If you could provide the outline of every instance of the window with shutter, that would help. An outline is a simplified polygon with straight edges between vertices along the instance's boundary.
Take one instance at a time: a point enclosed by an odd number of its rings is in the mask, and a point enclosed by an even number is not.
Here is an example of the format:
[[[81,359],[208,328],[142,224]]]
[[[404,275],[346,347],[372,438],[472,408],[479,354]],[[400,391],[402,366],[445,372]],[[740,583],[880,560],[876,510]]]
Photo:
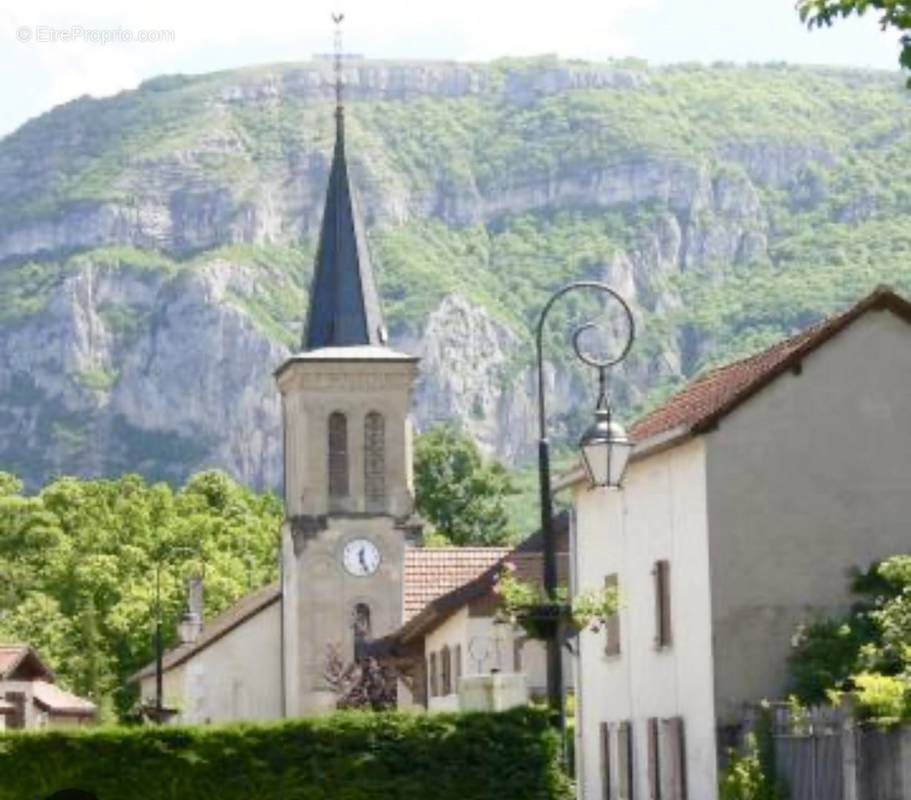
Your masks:
[[[671,617],[670,574],[670,563],[666,560],[660,560],[655,563],[653,572],[655,585],[655,597],[656,631],[655,636],[656,646],[660,648],[671,646],[672,640]]]
[[[684,723],[681,717],[661,720],[661,741],[660,756],[662,797],[666,800],[686,800],[686,763],[684,729]]]
[[[600,723],[600,743],[601,765],[602,797],[606,800],[612,800],[611,774],[610,733],[609,723]]]
[[[450,650],[448,646],[444,646],[441,651],[440,657],[441,677],[441,696],[448,696],[452,692],[451,677],[451,663]]]
[[[437,663],[437,653],[431,653],[429,657],[429,679],[430,697],[437,697],[439,693]]]
[[[522,648],[524,643],[522,638],[517,637],[513,641],[513,671],[519,674],[522,670]]]
[[[459,688],[459,682],[462,676],[462,655],[461,644],[454,646],[453,653],[453,691],[458,692]]]
[[[26,716],[26,695],[21,692],[6,692],[5,700],[13,706],[13,711],[7,718],[6,724],[8,730],[19,730],[25,728]]]
[[[349,492],[348,446],[347,437],[347,418],[342,412],[333,412],[330,416],[328,422],[328,466],[329,492],[330,506],[335,501],[347,497]]]
[[[374,411],[367,414],[365,421],[365,498],[367,511],[385,511],[386,503],[385,472],[385,421],[383,415]]]
[[[608,656],[616,656],[621,653],[620,632],[620,619],[619,612],[616,612],[606,619],[606,642],[605,651]],[[605,577],[605,587],[608,589],[617,589],[618,585],[618,575],[615,573]]]
[[[647,725],[647,749],[649,796],[650,800],[662,800],[661,785],[661,775],[659,729],[659,722],[657,718],[649,718]]]
[[[617,800],[633,800],[633,765],[632,728],[630,722],[626,721],[617,724]]]

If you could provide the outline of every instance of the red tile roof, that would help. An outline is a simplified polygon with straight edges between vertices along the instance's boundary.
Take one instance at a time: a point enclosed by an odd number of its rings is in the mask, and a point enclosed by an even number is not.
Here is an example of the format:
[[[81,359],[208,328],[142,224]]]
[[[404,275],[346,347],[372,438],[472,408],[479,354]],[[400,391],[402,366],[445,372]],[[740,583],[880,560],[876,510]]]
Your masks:
[[[0,643],[0,680],[13,679],[13,675],[24,663],[29,662],[32,668],[28,678],[30,679],[35,675],[41,675],[46,679],[53,681],[55,676],[52,670],[42,661],[38,655],[29,645],[20,643]]]
[[[403,588],[403,601],[404,621],[408,620],[437,598],[477,578],[513,550],[507,547],[446,547],[442,548],[415,548],[407,550],[405,556]]]
[[[31,683],[35,703],[54,714],[85,717],[96,715],[97,707],[92,702],[64,690],[54,684],[38,680]]]
[[[381,640],[382,644],[406,643],[426,634],[462,607],[485,598],[497,599],[493,592],[497,576],[505,563],[512,563],[516,568],[516,575],[523,580],[533,582],[543,582],[543,555],[537,537],[532,537],[515,548],[474,548],[488,553],[492,559],[498,550],[501,555],[490,563],[488,567],[470,579],[458,583],[449,590],[429,600],[416,612],[406,616],[403,624],[397,631]],[[566,552],[557,552],[558,581],[565,584],[568,574],[568,557]],[[433,550],[416,550],[412,553],[427,553]],[[448,550],[457,550],[466,548],[448,548]]]
[[[20,645],[0,644],[0,678],[4,677],[21,661],[28,649],[26,645]]]
[[[674,431],[681,435],[701,433],[711,429],[721,418],[788,369],[797,367],[803,358],[868,311],[888,309],[911,323],[911,304],[887,287],[881,287],[846,311],[828,318],[808,329],[748,358],[709,371],[673,397],[635,423],[630,432],[633,439],[639,442]]]

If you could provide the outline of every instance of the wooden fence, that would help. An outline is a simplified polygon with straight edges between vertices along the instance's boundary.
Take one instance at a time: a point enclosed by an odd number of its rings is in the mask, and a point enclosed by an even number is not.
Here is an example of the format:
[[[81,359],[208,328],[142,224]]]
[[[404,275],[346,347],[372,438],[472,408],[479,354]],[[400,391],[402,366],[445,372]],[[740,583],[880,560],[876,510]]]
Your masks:
[[[771,734],[773,739],[776,775],[786,788],[789,800],[911,800],[911,725],[883,729],[875,726],[856,724],[848,707],[813,709],[795,714],[788,706],[778,705],[771,708]],[[753,729],[758,715],[752,711],[747,717],[745,730]]]

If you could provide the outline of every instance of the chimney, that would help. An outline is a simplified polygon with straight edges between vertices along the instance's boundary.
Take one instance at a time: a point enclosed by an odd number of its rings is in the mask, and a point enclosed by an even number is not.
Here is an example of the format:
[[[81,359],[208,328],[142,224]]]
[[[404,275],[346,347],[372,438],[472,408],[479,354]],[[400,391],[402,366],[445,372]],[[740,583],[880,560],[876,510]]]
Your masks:
[[[203,581],[202,577],[194,576],[187,581],[187,608],[180,621],[178,629],[180,639],[184,644],[195,642],[202,630],[203,625],[204,603]]]

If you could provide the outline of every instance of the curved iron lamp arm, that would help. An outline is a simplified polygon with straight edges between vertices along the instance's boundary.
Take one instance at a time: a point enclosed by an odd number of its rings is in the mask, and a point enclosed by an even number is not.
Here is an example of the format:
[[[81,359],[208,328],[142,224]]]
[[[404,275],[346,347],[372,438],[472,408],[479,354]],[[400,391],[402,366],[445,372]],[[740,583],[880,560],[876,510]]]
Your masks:
[[[544,588],[551,603],[556,603],[557,579],[556,546],[554,529],[550,471],[549,444],[547,434],[546,396],[544,380],[543,339],[544,327],[550,310],[558,300],[568,293],[579,290],[593,290],[607,295],[618,302],[623,310],[628,324],[628,339],[618,356],[602,360],[593,357],[581,349],[580,338],[585,332],[598,327],[597,323],[588,322],[576,328],[572,335],[573,350],[580,361],[599,370],[601,389],[603,394],[606,370],[622,361],[627,356],[635,338],[635,325],[633,315],[626,301],[608,285],[597,281],[578,281],[565,286],[553,294],[542,309],[536,328],[536,346],[538,389],[539,438],[538,456],[539,464],[539,484],[544,563]],[[548,704],[561,731],[565,731],[565,712],[562,693],[562,663],[559,626],[555,626],[547,640],[547,682]]]

